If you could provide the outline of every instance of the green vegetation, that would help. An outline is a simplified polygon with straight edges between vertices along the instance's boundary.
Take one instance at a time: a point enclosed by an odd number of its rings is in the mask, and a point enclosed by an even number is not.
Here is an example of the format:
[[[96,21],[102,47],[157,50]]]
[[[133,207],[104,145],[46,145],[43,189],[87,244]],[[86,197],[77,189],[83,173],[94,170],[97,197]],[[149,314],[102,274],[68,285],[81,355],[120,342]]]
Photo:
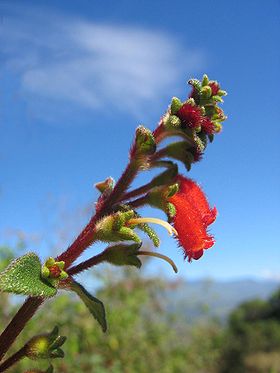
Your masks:
[[[123,270],[105,265],[96,272],[95,277],[88,277],[88,282],[101,284],[95,295],[106,304],[107,318],[109,330],[104,334],[84,305],[74,296],[67,293],[48,302],[44,305],[17,341],[13,350],[20,348],[31,336],[44,332],[50,332],[55,325],[59,326],[62,333],[68,337],[63,347],[65,358],[53,361],[55,372],[66,373],[80,372],[99,373],[111,372],[116,373],[145,372],[180,373],[223,373],[227,372],[274,373],[280,372],[280,292],[273,295],[267,302],[258,300],[247,302],[235,309],[230,317],[228,326],[224,327],[213,321],[190,324],[184,316],[167,312],[163,304],[166,300],[166,289],[170,297],[169,302],[173,303],[171,286],[176,286],[160,279],[143,277],[137,269]],[[1,293],[0,302],[0,327],[3,328],[17,308],[14,299]],[[37,362],[25,359],[10,370],[14,373],[21,373],[30,368],[46,369],[48,365],[47,361]],[[0,251],[0,269],[12,258],[12,252],[6,248]]]
[[[224,364],[222,372],[227,373],[236,373],[249,372],[256,373],[269,372],[271,373],[280,372],[280,290],[273,294],[268,301],[255,300],[244,303],[235,310],[231,315],[225,337],[225,345],[223,354]]]

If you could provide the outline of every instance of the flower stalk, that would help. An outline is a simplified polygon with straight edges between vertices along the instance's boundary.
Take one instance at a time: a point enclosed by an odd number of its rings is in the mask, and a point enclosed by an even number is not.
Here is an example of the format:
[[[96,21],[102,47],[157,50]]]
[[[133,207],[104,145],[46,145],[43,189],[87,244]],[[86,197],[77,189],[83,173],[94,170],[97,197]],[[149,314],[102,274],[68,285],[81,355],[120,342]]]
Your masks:
[[[1,364],[0,365],[0,372],[4,372],[17,363],[23,358],[25,357],[26,352],[26,348],[24,345],[23,347],[7,359]]]
[[[38,257],[27,258],[25,261],[29,266],[31,258],[37,266],[30,266],[30,270],[23,271],[21,267],[23,261],[18,262],[2,275],[2,285],[4,276],[7,285],[9,278],[20,272],[26,276],[24,286],[19,286],[13,291],[30,295],[0,336],[0,362],[18,336],[48,296],[54,296],[59,288],[76,292],[105,331],[106,327],[105,309],[101,301],[90,295],[74,278],[77,274],[104,262],[118,266],[125,265],[141,267],[139,256],[149,256],[158,258],[168,262],[177,274],[178,270],[174,262],[167,256],[156,252],[141,250],[142,240],[134,230],[142,230],[151,240],[155,248],[159,246],[160,240],[150,224],[162,225],[179,243],[189,260],[201,258],[204,250],[214,245],[214,239],[207,231],[209,225],[214,222],[217,212],[215,208],[211,210],[203,192],[193,181],[178,174],[177,160],[183,162],[188,172],[194,162],[200,161],[209,142],[221,131],[222,123],[226,118],[222,110],[218,105],[226,93],[216,81],[210,81],[205,74],[202,81],[192,79],[188,82],[192,87],[192,92],[186,101],[182,102],[177,98],[173,98],[167,111],[153,132],[142,126],[138,127],[130,150],[129,161],[124,171],[117,182],[110,177],[95,185],[100,193],[95,212],[88,223],[69,247],[56,258],[49,258],[42,266]],[[133,190],[127,191],[140,171],[163,166],[165,170],[146,183]],[[114,245],[109,246],[102,252],[76,265],[72,265],[88,247],[92,246],[96,241],[107,242]],[[146,205],[162,209],[167,215],[168,222],[154,217],[141,217],[136,209]],[[4,371],[21,359],[26,352],[26,345],[0,365],[0,372]],[[161,141],[167,138],[170,142],[162,148]],[[27,282],[31,279],[32,285],[32,293]],[[63,356],[63,352],[58,349],[57,354]],[[55,356],[46,352],[44,356]],[[45,291],[41,296],[41,289]],[[12,288],[7,286],[6,291]],[[177,140],[178,135],[182,141]]]

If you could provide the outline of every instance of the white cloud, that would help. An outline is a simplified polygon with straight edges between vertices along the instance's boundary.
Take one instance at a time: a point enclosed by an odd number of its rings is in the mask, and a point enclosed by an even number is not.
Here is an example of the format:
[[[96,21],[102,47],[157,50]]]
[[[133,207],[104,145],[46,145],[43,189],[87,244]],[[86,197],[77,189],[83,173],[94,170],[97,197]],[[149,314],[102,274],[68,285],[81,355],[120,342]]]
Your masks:
[[[93,110],[110,107],[110,110],[121,110],[137,115],[143,107],[152,107],[151,102],[156,103],[169,96],[181,79],[185,79],[201,66],[202,55],[199,51],[189,50],[177,43],[175,39],[161,32],[132,26],[122,26],[96,23],[64,16],[58,16],[51,13],[35,11],[25,11],[21,8],[6,7],[1,28],[0,39],[2,46],[2,65],[16,73],[20,83],[21,92],[28,100],[29,104],[35,101],[36,105],[45,103],[47,108],[52,102],[57,108],[64,103]]]

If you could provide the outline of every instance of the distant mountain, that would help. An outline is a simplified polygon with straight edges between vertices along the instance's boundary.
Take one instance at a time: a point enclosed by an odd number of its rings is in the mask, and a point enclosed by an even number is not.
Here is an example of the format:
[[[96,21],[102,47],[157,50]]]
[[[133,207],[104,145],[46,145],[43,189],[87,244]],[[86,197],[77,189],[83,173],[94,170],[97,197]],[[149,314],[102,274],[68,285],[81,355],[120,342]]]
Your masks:
[[[182,281],[173,286],[172,289],[167,291],[168,302],[166,302],[168,311],[178,313],[189,321],[198,320],[203,320],[213,318],[217,319],[221,321],[225,321],[232,310],[241,303],[248,300],[256,298],[266,299],[276,290],[280,287],[280,283],[275,281],[249,280],[222,281],[210,280],[200,280],[196,281]]]

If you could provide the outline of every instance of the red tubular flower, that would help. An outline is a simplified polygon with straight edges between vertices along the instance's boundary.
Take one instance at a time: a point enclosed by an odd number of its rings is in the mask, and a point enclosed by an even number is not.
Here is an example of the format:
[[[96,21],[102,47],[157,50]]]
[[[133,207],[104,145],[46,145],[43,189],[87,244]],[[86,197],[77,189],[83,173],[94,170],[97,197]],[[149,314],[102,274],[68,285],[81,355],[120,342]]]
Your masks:
[[[209,86],[211,87],[212,93],[213,96],[217,95],[220,88],[219,84],[217,82],[213,81],[211,82],[209,82]]]
[[[186,103],[177,111],[176,115],[181,121],[183,126],[186,127],[193,128],[197,128],[201,126],[202,116],[200,108],[198,106],[194,106],[188,103]]]
[[[213,123],[210,119],[210,118],[207,117],[203,117],[201,124],[202,129],[206,132],[204,133],[211,134],[215,133],[215,128]]]
[[[207,231],[208,226],[214,222],[216,218],[217,212],[216,208],[211,209],[205,195],[199,186],[192,180],[179,175],[176,180],[179,184],[179,191],[168,199],[176,208],[176,213],[173,219],[174,226],[178,233],[178,237],[179,245],[183,248],[185,255],[190,262],[193,259],[199,259],[203,254],[203,250],[207,249],[213,246],[215,242],[213,236],[209,235]]]

